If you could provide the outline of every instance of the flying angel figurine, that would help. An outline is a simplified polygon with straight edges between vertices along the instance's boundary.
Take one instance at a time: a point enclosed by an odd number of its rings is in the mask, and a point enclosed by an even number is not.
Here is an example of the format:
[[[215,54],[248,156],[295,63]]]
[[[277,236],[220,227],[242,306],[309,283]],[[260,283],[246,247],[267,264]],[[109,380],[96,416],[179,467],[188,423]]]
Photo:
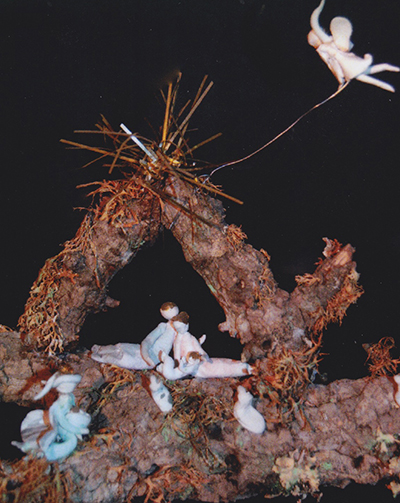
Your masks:
[[[340,89],[353,79],[376,86],[380,88],[391,92],[395,92],[394,87],[370,75],[385,71],[400,72],[400,67],[385,63],[373,65],[373,58],[371,54],[365,54],[363,58],[356,55],[351,51],[353,44],[350,39],[353,31],[351,22],[346,18],[340,16],[333,18],[330,24],[330,29],[331,35],[328,35],[319,24],[319,17],[326,1],[322,0],[318,7],[314,10],[310,18],[311,30],[308,35],[308,43],[315,48],[321,58],[326,64],[338,81]]]

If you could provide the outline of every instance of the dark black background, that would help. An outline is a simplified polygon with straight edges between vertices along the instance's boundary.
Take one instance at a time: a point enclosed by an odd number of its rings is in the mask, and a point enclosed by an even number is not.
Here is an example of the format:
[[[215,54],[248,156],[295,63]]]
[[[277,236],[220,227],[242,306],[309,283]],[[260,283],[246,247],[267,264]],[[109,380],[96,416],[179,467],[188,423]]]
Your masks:
[[[84,214],[74,208],[88,205],[84,190],[75,186],[108,176],[100,164],[81,169],[91,156],[85,152],[66,150],[59,139],[90,140],[73,134],[74,129],[92,129],[102,113],[116,129],[121,121],[134,131],[151,138],[153,133],[146,120],[157,130],[163,120],[158,88],[181,70],[181,103],[193,97],[205,73],[215,84],[190,124],[197,130],[189,134],[193,144],[221,131],[223,136],[197,152],[202,159],[216,164],[242,157],[274,137],[309,108],[329,96],[338,87],[335,79],[306,40],[310,15],[317,3],[310,0],[103,0],[2,0],[0,7],[1,197],[0,323],[15,328],[31,286],[45,260],[61,251],[60,245],[74,235]],[[351,308],[341,327],[331,325],[324,336],[325,358],[320,368],[331,380],[366,376],[364,342],[374,342],[387,335],[398,339],[398,305],[399,271],[397,261],[400,249],[398,185],[400,143],[399,132],[399,95],[354,81],[339,96],[311,114],[269,148],[241,165],[219,171],[212,179],[246,204],[225,203],[228,223],[242,225],[252,245],[270,252],[272,270],[281,288],[291,291],[295,285],[294,275],[312,272],[324,246],[322,237],[327,236],[357,247],[356,258],[365,295]],[[204,283],[187,264],[169,232],[165,230],[154,247],[144,250],[110,283],[110,295],[122,301],[119,308],[88,318],[81,332],[81,344],[89,348],[93,343],[138,342],[160,321],[159,306],[169,299],[191,315],[191,332],[198,336],[207,332],[206,349],[213,355],[238,357],[240,350],[238,343],[216,329],[224,315]],[[399,35],[400,4],[395,0],[328,0],[320,21],[326,28],[334,15],[344,15],[353,21],[356,54],[373,53],[375,63],[400,64]],[[11,407],[6,405],[2,420],[2,457],[14,456],[16,452],[7,443],[18,436],[18,424],[26,412]],[[354,485],[343,492],[328,488],[324,501],[364,499],[370,494],[380,501],[392,498],[386,488],[359,488]],[[386,73],[378,76],[400,89],[400,74]]]

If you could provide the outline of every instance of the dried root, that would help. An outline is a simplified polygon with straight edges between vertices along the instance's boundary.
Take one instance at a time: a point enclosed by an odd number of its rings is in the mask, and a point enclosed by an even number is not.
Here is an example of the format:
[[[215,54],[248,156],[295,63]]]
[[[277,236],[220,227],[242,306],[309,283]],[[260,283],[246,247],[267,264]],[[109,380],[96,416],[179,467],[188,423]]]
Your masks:
[[[363,288],[357,283],[358,279],[358,274],[353,268],[346,277],[341,288],[327,303],[325,308],[313,326],[313,333],[317,335],[321,333],[325,329],[328,324],[337,322],[341,324],[344,317],[349,306],[357,301],[358,299],[364,292]]]
[[[91,246],[91,235],[93,223],[93,215],[89,212],[85,217],[77,232],[75,237],[64,244],[64,249],[57,255],[47,260],[41,270],[30,291],[30,295],[26,303],[24,312],[18,320],[18,326],[23,341],[50,356],[54,356],[64,350],[65,338],[58,323],[59,311],[59,305],[57,299],[57,294],[62,280],[67,280],[75,284],[76,274],[65,265],[64,259],[70,252],[79,252],[84,253],[87,248]]]
[[[182,465],[181,467],[172,466],[164,466],[148,477],[144,481],[139,483],[145,485],[145,498],[144,503],[151,502],[158,503],[162,503],[176,499],[180,499],[185,500],[189,498],[195,498],[196,494],[196,488],[201,486],[206,482],[206,478],[197,470],[194,467]],[[127,501],[134,502],[131,496]],[[133,491],[138,486],[134,486]]]
[[[383,337],[378,343],[372,344],[363,344],[363,347],[366,351],[368,355],[367,357],[366,364],[368,361],[368,368],[372,378],[380,377],[380,376],[396,374],[398,366],[400,362],[400,358],[394,359],[391,356],[390,351],[395,347],[395,343],[393,337]]]
[[[134,372],[127,369],[121,368],[115,365],[102,365],[103,374],[108,384],[102,387],[101,391],[95,391],[99,394],[97,398],[90,408],[90,414],[97,414],[108,402],[116,398],[117,392],[119,398],[123,398],[136,392],[141,387],[137,381],[137,377]]]
[[[2,501],[8,501],[16,503],[35,503],[39,502],[46,503],[60,503],[69,499],[69,490],[72,486],[71,482],[68,475],[61,472],[57,463],[49,464],[47,460],[35,458],[30,456],[25,456],[24,458],[5,466],[0,462],[0,494],[2,497]]]
[[[0,324],[0,333],[3,332],[12,332],[13,330],[13,329],[5,325]]]
[[[212,82],[206,85],[205,77],[193,102],[187,102],[175,118],[174,109],[177,99],[179,80],[175,86],[169,84],[167,96],[162,93],[165,104],[165,112],[161,136],[157,141],[141,139],[125,131],[115,131],[104,117],[94,133],[101,133],[108,143],[103,148],[90,146],[68,141],[63,142],[72,146],[98,153],[101,160],[110,159],[112,164],[106,164],[110,173],[117,167],[122,174],[122,178],[117,180],[105,180],[88,184],[98,186],[90,194],[93,199],[87,215],[73,240],[67,242],[62,252],[46,262],[32,288],[24,312],[18,323],[24,342],[52,357],[65,349],[67,337],[63,335],[62,322],[59,318],[59,303],[58,294],[61,280],[65,278],[73,282],[76,275],[66,265],[66,255],[72,253],[85,258],[85,252],[89,248],[94,258],[95,266],[93,272],[95,283],[99,290],[106,286],[97,271],[97,252],[92,240],[93,230],[97,222],[104,222],[123,231],[140,223],[140,218],[132,208],[132,202],[139,203],[146,198],[151,210],[151,219],[159,220],[160,206],[168,204],[189,216],[193,221],[198,220],[209,225],[216,225],[193,213],[190,206],[177,200],[168,189],[171,179],[176,178],[191,186],[194,190],[215,195],[221,195],[239,203],[240,201],[226,194],[206,178],[198,178],[195,174],[200,167],[195,167],[192,158],[193,151],[208,141],[207,140],[193,147],[188,146],[187,130],[190,119],[212,86]],[[239,240],[242,234],[239,228],[237,232],[233,232],[234,239]]]
[[[235,250],[236,251],[242,248],[245,239],[247,239],[247,235],[242,231],[241,226],[237,226],[233,224],[231,224],[226,227],[226,234],[228,242],[230,243]]]
[[[311,375],[317,371],[320,359],[320,355],[319,351],[322,343],[321,335],[317,340],[311,342],[311,347],[296,351],[292,350],[280,345],[279,344],[266,360],[258,360],[255,365],[256,369],[254,376],[248,379],[254,393],[269,398],[272,406],[276,406],[281,421],[285,422],[292,417],[292,414],[301,402],[305,389],[309,386]]]
[[[62,263],[62,253],[55,257],[48,259],[40,272],[30,291],[30,296],[25,306],[25,310],[23,314],[19,319],[18,324],[23,340],[39,349],[43,349],[45,353],[51,356],[63,351],[64,347],[64,338],[60,328],[57,322],[59,305],[55,299],[55,295],[59,288],[61,280],[65,278],[73,283],[76,275]]]
[[[134,180],[104,180],[101,182],[95,182],[78,187],[86,187],[92,185],[98,185],[99,187],[87,195],[95,197],[99,196],[100,200],[98,205],[93,208],[95,220],[105,221],[116,227],[131,227],[139,222],[138,218],[129,207],[129,203],[133,200],[139,200],[143,198],[147,191],[142,187],[136,184]]]
[[[295,278],[297,285],[302,286],[311,286],[317,284],[321,282],[321,278],[312,274],[307,273],[303,275],[296,275]]]

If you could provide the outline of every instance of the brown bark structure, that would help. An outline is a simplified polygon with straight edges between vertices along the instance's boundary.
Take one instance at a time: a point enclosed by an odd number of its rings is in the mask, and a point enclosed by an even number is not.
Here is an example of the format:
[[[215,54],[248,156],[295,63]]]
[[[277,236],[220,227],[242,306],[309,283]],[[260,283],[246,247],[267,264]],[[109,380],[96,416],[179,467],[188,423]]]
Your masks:
[[[139,495],[147,495],[153,500],[187,498],[213,502],[233,500],[258,494],[270,495],[311,493],[317,496],[326,484],[343,487],[352,481],[362,484],[375,484],[379,479],[397,477],[400,472],[400,463],[397,436],[400,426],[400,415],[393,399],[393,388],[386,376],[376,379],[342,380],[326,386],[310,385],[304,394],[300,411],[285,423],[280,423],[278,411],[269,400],[259,397],[257,407],[267,420],[267,430],[261,435],[256,435],[242,428],[233,417],[234,391],[238,383],[236,379],[185,380],[167,383],[174,399],[174,408],[167,416],[160,412],[148,393],[143,373],[109,369],[92,361],[87,354],[70,354],[63,360],[70,370],[84,376],[76,392],[78,405],[92,412],[92,433],[80,443],[76,452],[64,461],[52,464],[27,456],[17,463],[2,462],[3,491],[17,497],[26,485],[32,485],[32,491],[22,501],[39,501],[36,496],[45,494],[54,483],[54,478],[58,473],[64,482],[62,489],[68,496],[66,501],[81,502],[101,502],[128,501]],[[0,385],[3,400],[12,400],[27,405],[41,386],[40,381],[51,374],[47,361],[42,357],[24,353],[17,333],[8,332],[0,335],[0,350],[4,365]],[[36,484],[29,478],[31,473],[41,474],[44,470],[48,478],[37,477]],[[109,394],[106,381],[119,384]]]
[[[166,205],[163,214],[163,224],[171,230],[182,247],[186,259],[203,278],[225,313],[226,321],[220,325],[220,331],[228,331],[232,337],[238,337],[244,345],[245,360],[265,357],[277,343],[292,349],[298,349],[308,344],[310,332],[318,333],[330,321],[341,320],[348,306],[361,295],[362,290],[357,284],[356,264],[352,260],[353,249],[349,244],[343,248],[328,239],[325,254],[327,258],[317,269],[314,274],[303,280],[291,294],[277,287],[269,267],[267,253],[255,249],[238,238],[237,228],[224,222],[222,205],[215,200],[200,193],[192,195],[188,186],[176,178],[171,180],[169,191],[187,204],[196,215],[200,215],[212,225],[193,220],[170,206]]]
[[[25,343],[32,347],[44,350],[50,354],[62,351],[64,347],[76,342],[81,328],[88,314],[118,306],[119,302],[107,296],[107,286],[116,273],[128,264],[144,244],[153,242],[160,230],[159,206],[158,201],[149,193],[134,186],[130,191],[125,191],[124,184],[119,185],[115,194],[109,189],[110,195],[86,215],[74,239],[66,243],[62,252],[56,256],[47,260],[31,290],[24,312],[19,321],[19,328]],[[118,214],[110,214],[110,204],[114,211],[116,204],[123,208]]]
[[[23,337],[13,331],[0,334],[0,392],[2,400],[37,407],[32,400],[41,387],[41,382],[57,370],[82,374],[83,379],[76,391],[78,405],[92,414],[91,433],[71,456],[57,464],[27,456],[17,463],[2,462],[0,488],[13,501],[37,501],[114,502],[129,501],[142,494],[153,501],[191,498],[208,502],[229,501],[254,495],[319,494],[324,485],[344,486],[351,481],[372,484],[385,477],[392,478],[392,489],[396,494],[400,469],[397,434],[400,429],[400,416],[393,397],[393,386],[386,377],[339,381],[326,386],[311,384],[309,377],[317,362],[320,334],[327,323],[341,320],[348,306],[361,295],[350,245],[342,247],[335,241],[326,240],[325,256],[314,273],[297,278],[298,287],[290,294],[278,288],[269,269],[267,254],[243,242],[244,234],[239,228],[224,223],[222,204],[174,176],[166,179],[164,191],[188,211],[174,204],[160,203],[153,192],[139,187],[111,211],[109,205],[128,188],[109,193],[85,219],[77,235],[58,256],[47,262],[34,286],[20,323]],[[129,262],[138,248],[156,236],[161,223],[170,230],[181,245],[186,259],[202,277],[226,314],[226,321],[219,327],[244,343],[243,358],[254,363],[254,376],[238,379],[187,379],[166,383],[175,402],[172,411],[166,415],[157,408],[148,391],[149,371],[138,372],[113,368],[92,361],[88,353],[66,353],[60,358],[56,354],[75,341],[86,314],[113,304],[106,296],[107,285],[115,273]],[[267,430],[260,436],[242,428],[233,416],[236,388],[240,384],[250,389],[256,398],[256,406],[266,420]],[[49,318],[53,324],[48,331]]]

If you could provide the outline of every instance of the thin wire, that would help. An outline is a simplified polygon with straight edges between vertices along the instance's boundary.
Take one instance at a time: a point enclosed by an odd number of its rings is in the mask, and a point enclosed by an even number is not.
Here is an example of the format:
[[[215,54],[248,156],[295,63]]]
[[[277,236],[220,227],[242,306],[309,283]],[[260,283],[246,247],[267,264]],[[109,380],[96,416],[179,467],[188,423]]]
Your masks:
[[[313,111],[326,103],[335,97],[346,88],[350,81],[346,81],[344,84],[340,85],[336,91],[326,99],[315,105],[303,114],[284,130],[268,142],[255,151],[240,159],[229,162],[219,166],[214,169],[206,178],[207,180],[211,178],[215,172],[219,171],[220,169],[240,163],[254,156],[273,143],[295,126],[297,123]]]

